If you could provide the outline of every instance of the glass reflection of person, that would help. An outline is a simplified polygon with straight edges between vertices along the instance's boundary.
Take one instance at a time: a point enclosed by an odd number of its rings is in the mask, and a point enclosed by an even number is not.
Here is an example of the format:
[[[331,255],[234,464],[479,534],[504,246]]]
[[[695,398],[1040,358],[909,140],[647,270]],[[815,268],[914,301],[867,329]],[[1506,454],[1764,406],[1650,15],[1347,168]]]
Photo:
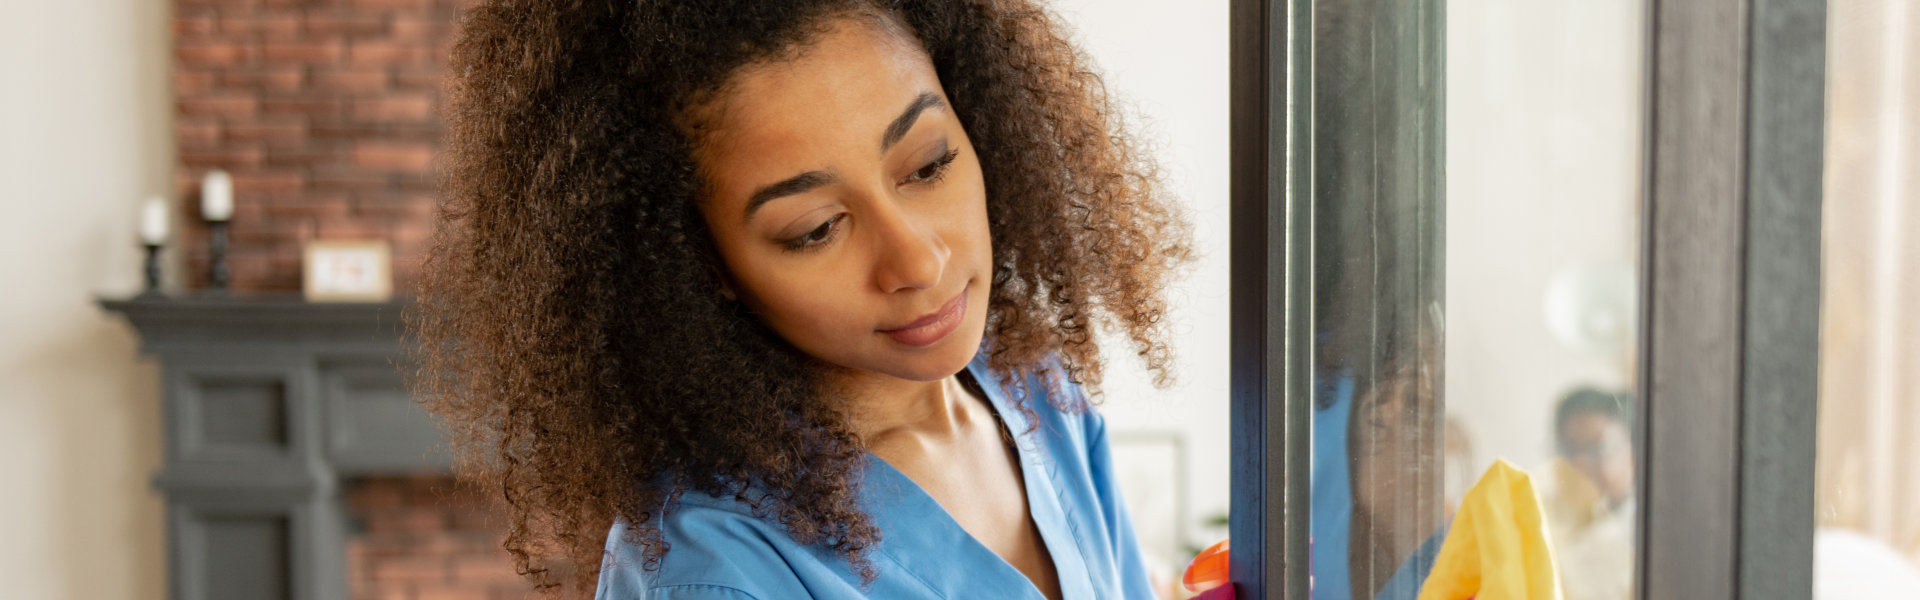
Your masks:
[[[1634,462],[1632,436],[1632,402],[1630,396],[1584,387],[1563,397],[1555,412],[1555,433],[1560,461],[1556,470],[1556,489],[1547,504],[1547,515],[1567,600],[1619,600],[1632,597],[1632,545],[1634,521]]]
[[[450,425],[471,474],[503,491],[511,506],[506,550],[538,583],[597,583],[599,598],[1151,598],[1141,555],[1112,476],[1104,422],[1087,400],[1102,375],[1094,326],[1112,327],[1164,382],[1170,374],[1163,287],[1188,254],[1187,227],[1106,100],[1102,85],[1054,17],[1023,1],[494,1],[470,9],[453,56],[444,202],[420,297],[421,395]]]

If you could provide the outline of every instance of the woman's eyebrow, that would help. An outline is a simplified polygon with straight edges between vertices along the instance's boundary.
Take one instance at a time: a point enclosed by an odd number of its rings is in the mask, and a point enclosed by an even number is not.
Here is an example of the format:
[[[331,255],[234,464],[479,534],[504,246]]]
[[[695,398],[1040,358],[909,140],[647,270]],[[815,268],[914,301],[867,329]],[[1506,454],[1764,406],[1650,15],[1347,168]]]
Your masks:
[[[930,108],[944,107],[944,103],[938,95],[929,91],[919,93],[909,105],[885,130],[880,145],[882,154],[900,141],[909,130],[923,111]]]
[[[810,171],[760,188],[750,196],[745,211],[744,222],[750,224],[759,207],[777,198],[803,193],[824,186],[836,180],[832,174],[822,171]],[[901,140],[924,111],[931,108],[944,108],[945,104],[937,94],[929,91],[918,94],[904,111],[890,123],[883,133],[880,144],[882,154]]]
[[[743,222],[750,223],[760,207],[768,202],[778,198],[803,193],[826,185],[836,180],[835,176],[828,172],[815,170],[806,172],[760,188],[749,197]]]

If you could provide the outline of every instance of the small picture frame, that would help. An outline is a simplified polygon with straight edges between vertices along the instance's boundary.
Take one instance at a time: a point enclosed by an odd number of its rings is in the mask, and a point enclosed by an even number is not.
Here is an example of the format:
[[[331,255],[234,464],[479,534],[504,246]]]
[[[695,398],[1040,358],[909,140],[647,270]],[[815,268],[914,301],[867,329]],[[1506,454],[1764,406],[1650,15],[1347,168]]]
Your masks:
[[[304,297],[311,302],[384,302],[392,297],[391,252],[389,243],[383,240],[314,240],[307,244],[304,254]]]

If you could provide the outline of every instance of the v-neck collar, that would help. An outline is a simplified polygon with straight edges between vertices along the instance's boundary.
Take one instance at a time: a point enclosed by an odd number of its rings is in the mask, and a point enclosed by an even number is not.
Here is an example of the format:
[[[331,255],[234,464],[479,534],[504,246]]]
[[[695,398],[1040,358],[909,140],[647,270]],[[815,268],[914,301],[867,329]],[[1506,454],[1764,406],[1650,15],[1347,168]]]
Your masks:
[[[1045,598],[1024,574],[964,530],[940,504],[915,482],[881,458],[869,452],[863,494],[883,536],[878,551],[943,597]],[[987,369],[984,351],[966,366],[1015,440],[1030,517],[1034,520],[1054,564],[1063,600],[1095,600],[1084,557],[1067,523],[1067,516],[1054,485],[1054,466],[1046,459],[1044,431],[1033,429],[1026,415],[1012,406],[1006,397],[1002,381]],[[993,576],[954,567],[958,565],[987,565]]]

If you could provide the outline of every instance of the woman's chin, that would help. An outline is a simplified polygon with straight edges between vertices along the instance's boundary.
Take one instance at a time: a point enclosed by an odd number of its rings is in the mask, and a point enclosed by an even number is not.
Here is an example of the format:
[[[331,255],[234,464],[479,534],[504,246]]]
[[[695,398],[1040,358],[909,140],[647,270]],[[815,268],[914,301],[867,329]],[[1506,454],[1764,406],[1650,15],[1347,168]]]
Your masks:
[[[896,378],[914,381],[934,381],[948,377],[965,369],[978,352],[984,328],[963,326],[947,337],[927,347],[913,349],[901,355],[882,371]]]

